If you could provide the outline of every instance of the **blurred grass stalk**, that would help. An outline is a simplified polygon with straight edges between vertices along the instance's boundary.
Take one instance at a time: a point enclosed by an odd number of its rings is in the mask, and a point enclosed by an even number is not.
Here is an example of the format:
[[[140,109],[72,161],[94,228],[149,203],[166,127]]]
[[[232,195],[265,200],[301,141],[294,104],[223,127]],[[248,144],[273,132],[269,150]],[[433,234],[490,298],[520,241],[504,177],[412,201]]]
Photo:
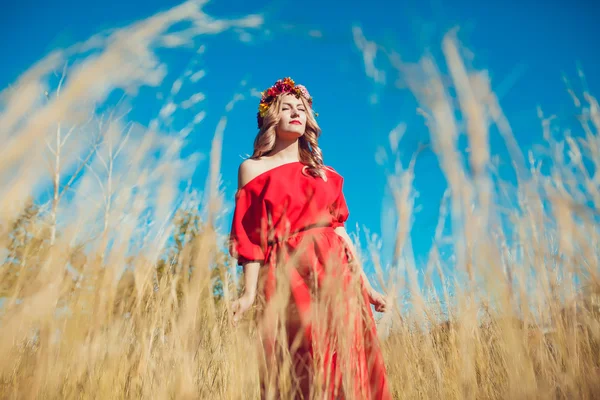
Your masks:
[[[216,221],[223,206],[219,185],[220,153],[227,118],[221,120],[213,142],[205,206],[198,212],[200,202],[192,194],[183,201],[179,189],[198,159],[180,157],[186,136],[160,133],[158,119],[148,129],[128,121],[124,103],[101,113],[96,110],[113,90],[135,93],[143,85],[158,85],[166,73],[152,49],[158,44],[169,47],[187,43],[194,35],[261,25],[253,17],[232,21],[213,21],[193,2],[189,2],[107,36],[99,36],[70,51],[97,50],[97,54],[81,60],[53,90],[47,82],[48,74],[66,62],[68,51],[54,53],[27,71],[14,86],[1,93],[0,132],[4,140],[0,161],[1,193],[0,202],[1,240],[4,262],[0,270],[2,305],[0,309],[0,392],[3,398],[204,398],[243,399],[259,397],[257,329],[248,319],[241,327],[232,328],[227,304],[236,295],[235,268],[225,252]],[[543,167],[538,153],[520,154],[485,72],[466,69],[456,40],[450,33],[442,43],[451,83],[443,78],[433,59],[424,56],[416,66],[395,62],[417,99],[431,134],[431,143],[448,184],[423,283],[419,279],[410,241],[415,195],[413,185],[415,159],[404,169],[398,154],[400,137],[390,137],[395,169],[389,178],[398,217],[393,265],[384,272],[377,251],[370,254],[394,306],[379,322],[392,388],[396,398],[596,398],[600,392],[600,340],[597,212],[600,206],[598,178],[600,118],[597,101],[587,92],[580,98],[570,89],[584,134],[574,138],[567,129],[553,139],[550,118],[541,117],[549,156]],[[508,147],[516,180],[503,182],[495,171],[488,140],[491,126],[497,127]],[[27,200],[42,187],[52,187],[48,202],[41,204]],[[295,389],[292,375],[278,382],[283,398]],[[466,134],[469,149],[466,161],[458,148],[458,138]],[[439,248],[450,242],[455,259],[443,259]],[[192,26],[178,34],[169,31],[170,27],[184,20]],[[410,293],[409,307],[397,300],[405,293]],[[444,235],[449,215],[451,236]],[[285,320],[281,306],[275,311]]]

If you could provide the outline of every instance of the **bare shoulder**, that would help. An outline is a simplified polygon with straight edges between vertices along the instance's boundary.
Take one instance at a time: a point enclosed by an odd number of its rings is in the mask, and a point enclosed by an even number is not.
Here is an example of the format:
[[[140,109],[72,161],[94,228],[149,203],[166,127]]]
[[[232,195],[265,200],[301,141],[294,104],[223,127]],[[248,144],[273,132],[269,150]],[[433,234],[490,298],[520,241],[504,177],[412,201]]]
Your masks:
[[[245,159],[240,165],[238,171],[238,188],[241,188],[261,173],[263,168],[264,168],[260,160],[250,159]]]

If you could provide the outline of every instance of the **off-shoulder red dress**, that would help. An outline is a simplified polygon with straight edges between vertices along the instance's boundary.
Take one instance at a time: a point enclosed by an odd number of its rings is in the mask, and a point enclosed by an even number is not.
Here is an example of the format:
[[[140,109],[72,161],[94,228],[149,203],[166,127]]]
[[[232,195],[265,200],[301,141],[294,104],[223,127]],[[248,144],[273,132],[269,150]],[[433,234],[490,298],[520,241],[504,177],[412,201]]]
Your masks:
[[[367,294],[360,282],[358,290],[352,291],[350,283],[337,288],[342,291],[341,301],[329,310],[328,317],[315,319],[314,308],[328,274],[346,283],[353,282],[349,266],[349,254],[344,240],[334,229],[344,225],[349,215],[342,188],[344,179],[330,167],[325,169],[326,179],[309,175],[303,163],[295,162],[281,165],[259,175],[238,190],[230,237],[230,251],[240,265],[252,261],[264,263],[264,297],[268,306],[277,290],[277,270],[286,260],[294,259],[294,265],[285,276],[288,281],[291,298],[301,325],[300,331],[308,345],[295,350],[294,357],[298,360],[314,359],[318,354],[323,358],[321,376],[329,377],[326,385],[330,399],[391,399],[382,355],[379,347],[375,325]],[[343,320],[347,327],[353,327],[350,348],[344,347],[344,363],[340,360],[342,352],[331,337],[335,335],[328,321],[334,319],[330,313],[336,311],[345,313]],[[266,334],[265,351],[272,351],[274,343],[269,341]],[[351,298],[358,307],[350,308],[348,304]],[[352,309],[359,312],[345,312]]]

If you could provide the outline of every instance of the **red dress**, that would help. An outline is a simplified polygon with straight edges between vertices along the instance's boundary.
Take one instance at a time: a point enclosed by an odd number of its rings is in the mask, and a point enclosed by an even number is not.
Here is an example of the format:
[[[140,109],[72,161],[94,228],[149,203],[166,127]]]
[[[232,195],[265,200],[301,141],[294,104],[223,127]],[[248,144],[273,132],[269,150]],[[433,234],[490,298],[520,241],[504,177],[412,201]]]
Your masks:
[[[277,282],[283,275],[288,279],[291,300],[298,317],[304,345],[294,349],[294,360],[318,359],[322,386],[327,388],[328,398],[371,399],[391,399],[382,355],[378,345],[376,329],[367,294],[361,282],[353,286],[357,276],[349,270],[349,256],[344,239],[335,232],[334,228],[343,226],[349,215],[342,189],[344,179],[329,167],[325,169],[327,180],[309,175],[301,161],[281,165],[259,175],[238,190],[230,237],[230,251],[240,265],[250,261],[262,262],[265,270],[264,293],[267,308],[276,294]],[[323,292],[328,282],[342,283],[336,287],[337,300],[334,307],[328,307],[326,316],[315,317],[317,300],[325,298]],[[264,343],[267,354],[274,351],[275,338],[266,332]],[[284,275],[276,272],[288,260],[293,260],[293,267]],[[344,327],[345,341],[340,340],[340,326]],[[343,322],[335,327],[333,321],[340,321],[339,313]],[[351,344],[341,349],[341,342]]]

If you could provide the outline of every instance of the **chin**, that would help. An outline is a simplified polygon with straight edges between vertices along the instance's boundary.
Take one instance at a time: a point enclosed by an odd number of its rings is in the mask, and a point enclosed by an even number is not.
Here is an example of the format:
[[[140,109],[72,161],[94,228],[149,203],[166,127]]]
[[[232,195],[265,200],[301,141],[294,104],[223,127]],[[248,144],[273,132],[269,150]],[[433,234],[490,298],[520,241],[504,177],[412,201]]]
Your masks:
[[[299,138],[303,136],[304,132],[304,127],[302,126],[303,127],[299,127],[296,129],[293,128],[291,129],[278,132],[278,135],[282,137],[283,138],[291,139],[295,138]]]

